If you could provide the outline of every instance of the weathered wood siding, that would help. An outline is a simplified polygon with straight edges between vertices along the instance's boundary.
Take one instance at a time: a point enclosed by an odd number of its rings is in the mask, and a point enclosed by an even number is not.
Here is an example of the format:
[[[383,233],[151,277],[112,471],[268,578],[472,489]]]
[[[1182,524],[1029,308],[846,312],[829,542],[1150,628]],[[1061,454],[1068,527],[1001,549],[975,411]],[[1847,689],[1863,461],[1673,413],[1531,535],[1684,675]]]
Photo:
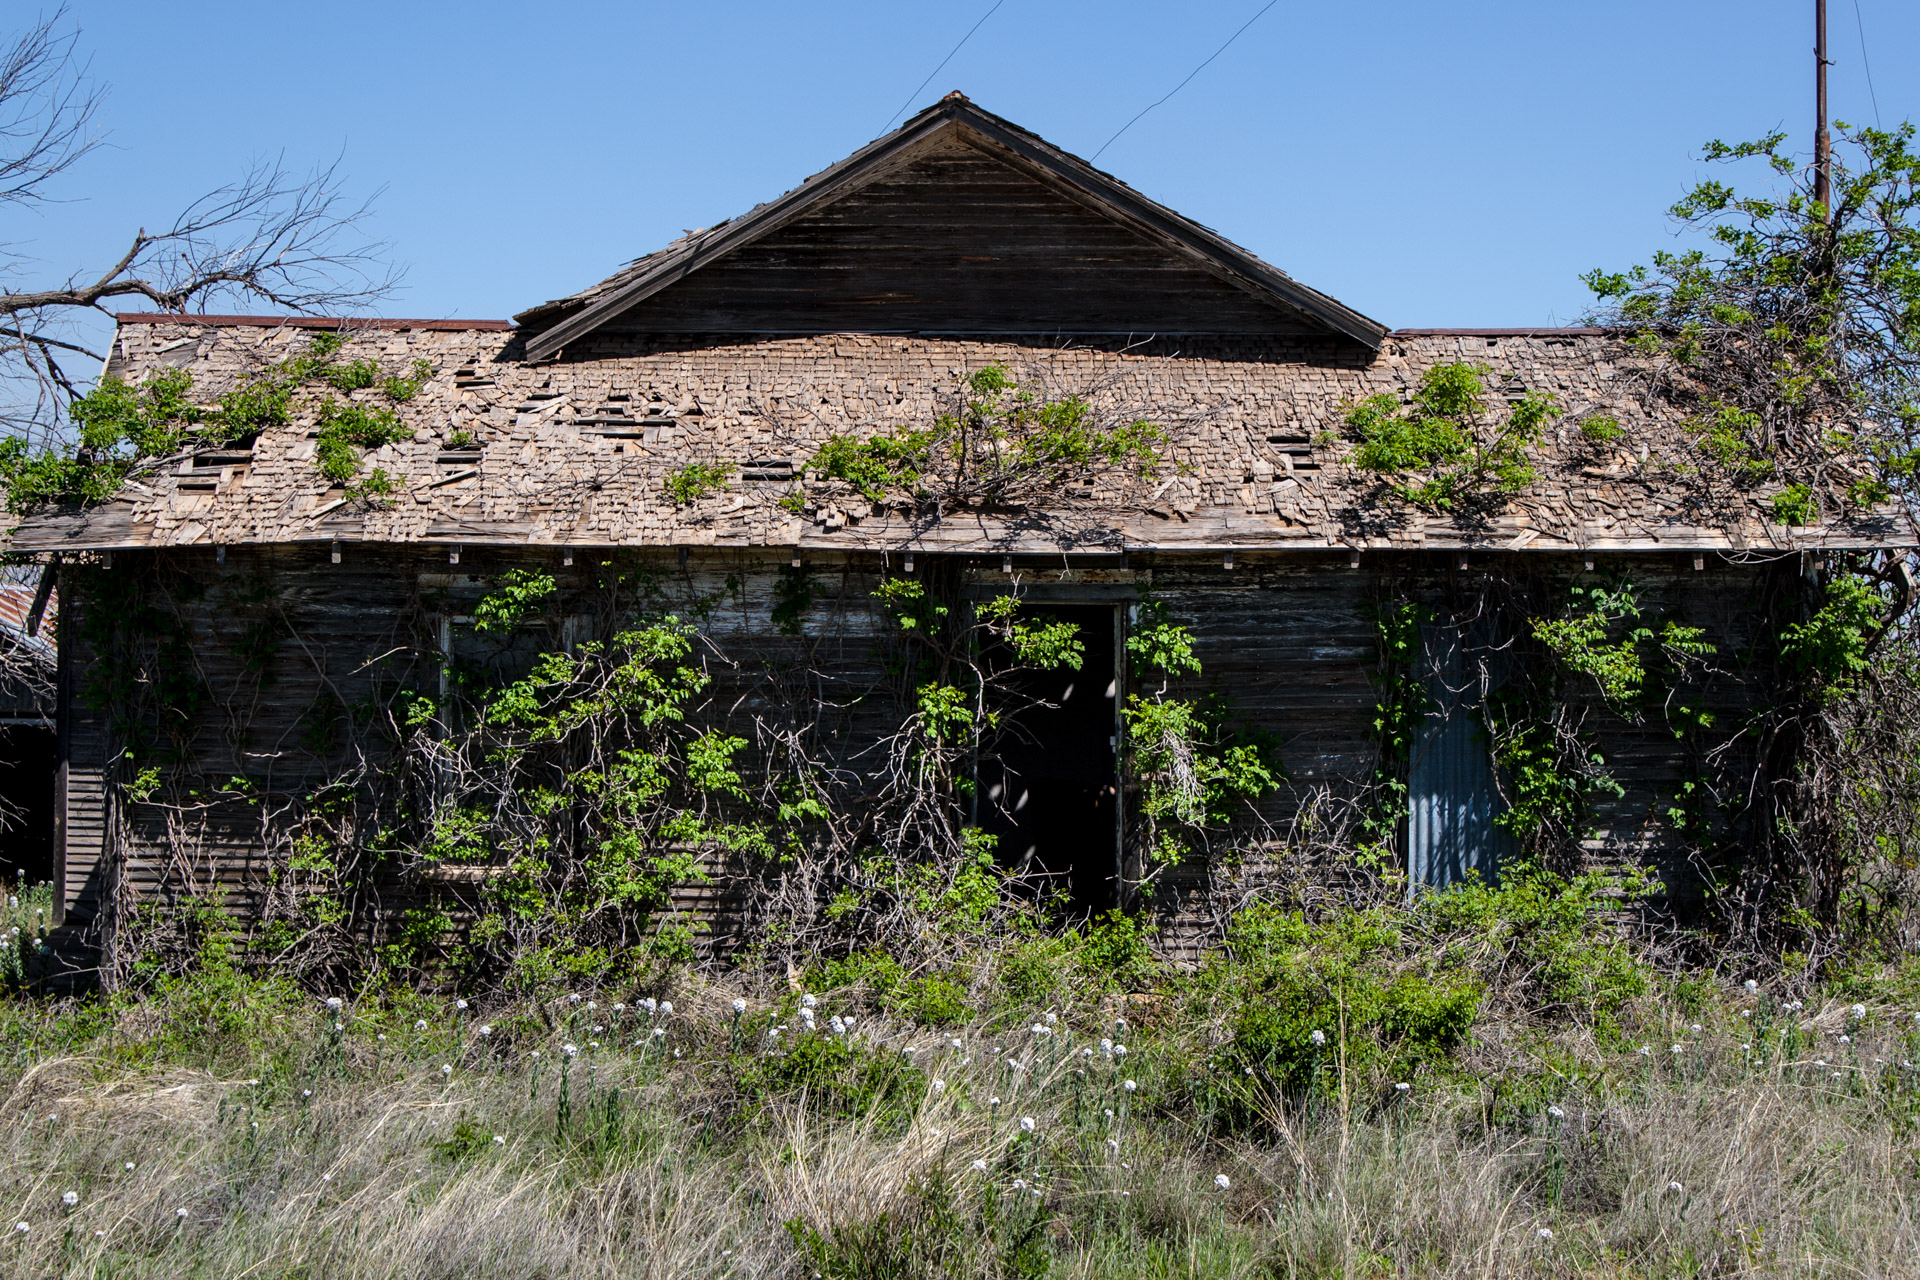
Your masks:
[[[325,546],[230,549],[220,564],[210,549],[117,555],[113,570],[171,584],[202,691],[186,742],[206,779],[247,778],[259,801],[170,809],[106,793],[108,762],[120,749],[86,701],[87,681],[100,656],[87,651],[81,625],[63,626],[64,908],[76,923],[92,919],[117,880],[134,901],[216,893],[238,912],[256,911],[293,822],[313,790],[359,764],[379,773],[392,765],[348,729],[351,715],[401,687],[437,687],[439,619],[463,616],[495,576],[513,567],[553,572],[570,607],[591,608],[597,556],[582,550],[569,568],[555,549],[467,549],[456,567],[443,551],[348,545],[336,565]],[[1018,588],[1037,600],[1127,603],[1149,593],[1191,630],[1203,669],[1181,692],[1224,694],[1238,723],[1276,735],[1288,783],[1260,806],[1271,831],[1283,833],[1316,791],[1351,800],[1379,768],[1377,609],[1386,598],[1414,598],[1440,615],[1501,591],[1564,604],[1570,584],[1633,577],[1645,616],[1703,626],[1720,653],[1696,700],[1716,716],[1715,740],[1738,729],[1757,694],[1747,663],[1768,593],[1792,582],[1789,570],[1658,556],[1602,558],[1590,575],[1577,556],[1484,555],[1463,572],[1451,553],[1371,554],[1355,569],[1341,552],[1242,553],[1231,571],[1214,555],[1137,557],[1123,570],[1018,566]],[[827,557],[810,563],[814,596],[800,637],[780,634],[771,623],[783,557],[708,549],[680,564],[671,551],[635,557],[656,579],[648,606],[700,618],[707,641],[700,656],[715,680],[699,712],[702,722],[760,743],[760,727],[812,723],[816,747],[850,775],[873,766],[869,747],[899,724],[898,673],[889,669],[889,626],[869,604],[882,568],[877,557]],[[1688,774],[1689,752],[1657,718],[1629,725],[1594,705],[1587,730],[1626,795],[1600,800],[1588,858],[1657,867],[1676,885],[1689,880],[1664,812]],[[1154,901],[1176,950],[1205,943],[1212,923],[1293,851],[1259,843],[1232,869],[1192,865],[1175,869]],[[722,869],[712,884],[688,887],[677,904],[712,922],[714,950],[728,951],[755,918],[751,883]],[[389,920],[415,904],[465,892],[452,874],[442,884],[396,879],[377,885],[378,911]],[[972,561],[960,580],[975,595],[1006,589],[997,561]],[[127,843],[114,846],[116,804]]]
[[[708,333],[867,332],[1306,334],[1323,330],[1222,280],[1199,265],[972,147],[958,142],[912,161],[856,191],[692,273],[604,326],[602,332]]]

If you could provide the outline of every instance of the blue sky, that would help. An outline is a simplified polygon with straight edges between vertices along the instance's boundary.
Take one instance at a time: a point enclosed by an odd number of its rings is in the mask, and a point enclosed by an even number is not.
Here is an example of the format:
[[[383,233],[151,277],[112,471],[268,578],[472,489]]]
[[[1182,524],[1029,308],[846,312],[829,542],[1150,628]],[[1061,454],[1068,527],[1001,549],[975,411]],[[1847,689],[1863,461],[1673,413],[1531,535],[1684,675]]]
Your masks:
[[[496,318],[581,287],[681,233],[743,211],[871,140],[993,0],[960,3],[380,4],[72,2],[91,76],[110,88],[102,119],[112,142],[65,181],[66,202],[0,226],[0,237],[36,256],[51,277],[112,260],[135,225],[165,223],[182,204],[266,154],[302,167],[340,155],[354,190],[384,189],[374,227],[408,269],[407,287],[382,310],[405,316]],[[1382,0],[1368,5],[1281,0],[1216,61],[1111,146],[1100,166],[1389,326],[1528,325],[1573,321],[1587,302],[1579,271],[1630,264],[1672,241],[1662,210],[1706,169],[1693,159],[1702,142],[1786,128],[1811,151],[1812,0],[1619,0],[1606,4]],[[1084,157],[1195,67],[1265,0],[1169,4],[1007,0],[912,104],[915,110],[953,88]],[[1859,0],[1882,123],[1920,113],[1920,4]],[[1852,0],[1830,0],[1834,116],[1873,122]]]

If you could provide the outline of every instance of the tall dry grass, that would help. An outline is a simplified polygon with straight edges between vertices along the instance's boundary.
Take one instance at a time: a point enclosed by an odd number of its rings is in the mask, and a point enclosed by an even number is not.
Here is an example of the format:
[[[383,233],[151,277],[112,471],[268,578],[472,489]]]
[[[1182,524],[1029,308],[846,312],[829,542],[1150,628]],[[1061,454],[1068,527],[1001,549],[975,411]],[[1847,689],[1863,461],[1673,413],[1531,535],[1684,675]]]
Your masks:
[[[1312,1099],[1278,1099],[1224,1080],[1198,1089],[1205,1062],[1165,1032],[1112,1057],[1098,1043],[1115,1032],[1092,1012],[1053,1024],[998,1020],[940,1031],[861,1020],[850,1037],[804,1030],[791,999],[736,1017],[717,993],[667,1018],[573,1004],[420,1017],[417,1007],[325,1011],[281,998],[223,1032],[197,1030],[205,1005],[162,1002],[95,1015],[16,1013],[0,1123],[0,1272],[11,1275],[342,1277],[913,1276],[1912,1276],[1920,1273],[1915,1125],[1920,1099],[1904,1012],[1793,1014],[1752,1026],[1753,1001],[1734,994],[1709,1027],[1665,1026],[1648,1054],[1487,1026],[1457,1069],[1376,1094],[1331,1068]]]

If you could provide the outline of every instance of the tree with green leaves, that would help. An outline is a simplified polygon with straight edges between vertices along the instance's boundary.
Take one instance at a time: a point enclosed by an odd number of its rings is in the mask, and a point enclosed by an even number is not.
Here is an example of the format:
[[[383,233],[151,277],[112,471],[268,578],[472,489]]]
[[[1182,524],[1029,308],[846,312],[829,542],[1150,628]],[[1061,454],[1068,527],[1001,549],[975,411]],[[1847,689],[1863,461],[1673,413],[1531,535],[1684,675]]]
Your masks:
[[[1709,143],[1703,157],[1711,163],[1758,165],[1772,180],[1759,191],[1715,179],[1700,183],[1670,210],[1693,243],[1623,272],[1592,271],[1583,277],[1599,301],[1593,319],[1626,330],[1653,394],[1684,409],[1701,477],[1735,492],[1768,492],[1783,523],[1808,523],[1823,514],[1856,512],[1913,496],[1920,442],[1920,230],[1913,221],[1920,204],[1920,164],[1911,123],[1889,130],[1842,126],[1833,166],[1830,205],[1815,200],[1813,169],[1788,153],[1783,132],[1742,144]]]
[[[1700,183],[1670,210],[1692,243],[1626,271],[1587,273],[1598,302],[1593,319],[1624,331],[1651,396],[1683,411],[1693,456],[1676,460],[1675,476],[1732,505],[1763,498],[1783,525],[1876,514],[1912,523],[1920,447],[1920,169],[1912,123],[1889,130],[1839,126],[1828,200],[1818,199],[1815,168],[1791,155],[1781,132],[1742,144],[1709,143],[1705,160],[1759,168],[1769,184],[1757,189],[1715,179]],[[1901,617],[1915,597],[1911,554],[1843,552],[1769,604],[1771,639],[1753,655],[1773,661],[1777,696],[1742,728],[1745,755],[1723,754],[1715,787],[1720,806],[1745,812],[1739,848],[1722,851],[1730,870],[1716,896],[1733,932],[1822,961],[1899,944],[1920,890],[1920,645]]]

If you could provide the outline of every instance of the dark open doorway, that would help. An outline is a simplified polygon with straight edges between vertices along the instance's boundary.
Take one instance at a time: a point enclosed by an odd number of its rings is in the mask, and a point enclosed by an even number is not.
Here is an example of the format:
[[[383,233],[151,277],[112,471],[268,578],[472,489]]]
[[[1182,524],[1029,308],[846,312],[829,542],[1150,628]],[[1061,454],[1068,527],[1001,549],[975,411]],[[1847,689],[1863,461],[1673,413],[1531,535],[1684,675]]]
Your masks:
[[[57,737],[52,729],[35,724],[0,724],[0,877],[13,884],[51,881],[54,866],[55,784],[57,761]]]
[[[998,838],[1002,863],[1036,878],[1048,893],[1065,891],[1076,917],[1097,914],[1118,906],[1116,699],[1119,695],[1116,656],[1117,610],[1110,605],[1026,605],[1022,615],[1037,619],[1056,619],[1076,624],[1085,653],[1079,670],[1023,671],[1014,676],[1006,710],[1014,713],[1009,729],[999,740],[996,760],[983,760],[980,770],[980,826]]]

